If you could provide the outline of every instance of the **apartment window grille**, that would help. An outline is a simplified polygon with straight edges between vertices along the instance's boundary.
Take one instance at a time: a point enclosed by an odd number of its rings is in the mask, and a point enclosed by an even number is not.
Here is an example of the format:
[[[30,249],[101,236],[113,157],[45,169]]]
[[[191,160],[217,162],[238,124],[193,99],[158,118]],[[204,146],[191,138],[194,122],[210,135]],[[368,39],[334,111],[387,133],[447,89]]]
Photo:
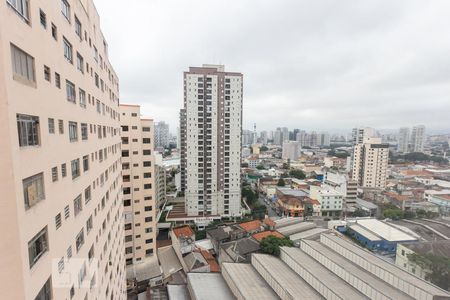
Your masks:
[[[91,215],[86,222],[86,229],[88,235],[89,233],[93,227],[93,220],[92,215]]]
[[[91,199],[91,188],[90,186],[86,188],[84,192],[85,198],[85,204],[87,204]]]
[[[71,165],[72,179],[74,179],[80,176],[80,164],[79,159],[76,159],[71,161]]]
[[[42,26],[46,29],[47,23],[46,19],[46,15],[40,8],[40,22]]]
[[[39,117],[30,115],[16,114],[17,122],[18,133],[19,143],[19,147],[31,146],[35,146],[39,145]]]
[[[51,30],[52,36],[56,41],[57,39],[57,27],[56,25],[52,23]]]
[[[86,123],[81,123],[81,136],[82,140],[87,140],[88,138],[88,128]]]
[[[60,74],[55,72],[55,85],[59,90],[61,87],[61,76],[59,75]]]
[[[84,230],[83,227],[76,237],[76,246],[77,252],[79,251],[84,243]]]
[[[62,177],[66,177],[67,174],[66,165],[64,162],[62,165],[61,163],[61,169]]]
[[[51,300],[53,299],[52,290],[52,283],[51,278],[50,276],[35,298],[37,300]]]
[[[62,222],[61,217],[61,213],[58,213],[55,217],[55,225],[56,229],[59,229],[61,226]]]
[[[29,20],[29,5],[28,0],[7,0],[6,2],[22,17],[27,21]]]
[[[51,80],[51,75],[50,68],[48,66],[44,66],[44,78],[45,80],[50,82]]]
[[[74,103],[76,102],[76,94],[75,85],[71,82],[68,80],[66,80],[66,90],[67,100]]]
[[[75,15],[75,31],[78,36],[79,36],[80,40],[82,39],[82,27],[81,23],[77,17]]]
[[[67,205],[64,210],[64,214],[66,220],[67,219],[70,217],[70,207]]]
[[[28,242],[29,262],[30,268],[33,267],[42,256],[42,255],[48,251],[48,242],[47,227],[43,228],[38,234],[33,237],[33,239]]]
[[[85,172],[89,170],[89,156],[87,155],[85,156],[83,156],[83,171]]]
[[[77,69],[82,73],[84,73],[84,60],[82,56],[77,52]]]
[[[54,120],[53,118],[49,118],[48,121],[48,126],[49,132],[50,134],[54,134],[55,132],[55,127]]]
[[[70,142],[73,142],[78,140],[77,122],[69,121],[68,128],[69,126],[69,138]]]
[[[61,0],[61,11],[65,18],[70,22],[70,5],[67,0]]]
[[[53,167],[51,171],[52,173],[52,182],[56,182],[58,179],[58,169],[57,167]]]
[[[64,124],[63,120],[58,120],[58,124],[59,134],[63,134],[64,132]]]
[[[64,37],[63,36],[64,53],[64,57],[71,63],[73,62],[73,48],[71,43]]]

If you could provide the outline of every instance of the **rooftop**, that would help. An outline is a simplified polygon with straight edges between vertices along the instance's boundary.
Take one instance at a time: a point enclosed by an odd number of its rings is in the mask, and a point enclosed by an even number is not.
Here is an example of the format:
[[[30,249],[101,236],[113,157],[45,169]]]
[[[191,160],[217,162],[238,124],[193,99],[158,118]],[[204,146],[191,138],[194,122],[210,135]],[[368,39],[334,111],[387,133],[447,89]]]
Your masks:
[[[184,225],[186,226],[184,226],[173,228],[173,231],[176,236],[176,237],[180,238],[181,237],[190,237],[195,234],[194,233],[190,226]]]
[[[401,244],[404,246],[418,254],[433,254],[439,256],[450,258],[450,240],[441,240],[443,241],[423,242],[413,243],[409,243]]]
[[[247,232],[255,231],[255,230],[259,229],[262,225],[261,221],[257,220],[253,220],[253,221],[246,222],[244,223],[240,223],[239,226],[245,230]]]
[[[264,231],[252,235],[253,238],[259,242],[261,242],[263,238],[267,237],[268,236],[273,236],[281,238],[285,237],[280,233],[276,231]]]
[[[194,299],[203,300],[207,300],[211,299],[218,300],[227,300],[234,299],[234,297],[220,273],[187,273],[188,284],[191,292]]]
[[[360,219],[356,220],[356,224],[360,225],[360,226],[385,240],[393,242],[398,241],[412,241],[417,239],[392,226],[384,222],[380,221],[376,219],[369,218],[367,219]]]

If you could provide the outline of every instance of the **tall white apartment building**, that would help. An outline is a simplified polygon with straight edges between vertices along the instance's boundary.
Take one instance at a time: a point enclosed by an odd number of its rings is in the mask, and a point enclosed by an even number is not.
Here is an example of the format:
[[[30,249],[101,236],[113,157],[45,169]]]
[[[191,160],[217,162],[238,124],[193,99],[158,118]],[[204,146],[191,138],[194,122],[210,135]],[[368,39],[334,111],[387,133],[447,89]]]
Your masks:
[[[181,166],[182,188],[185,192],[186,212],[188,216],[203,216],[212,215],[226,217],[240,216],[240,167],[242,124],[243,77],[241,73],[225,71],[223,65],[203,65],[203,67],[190,67],[188,72],[184,72],[184,108],[180,111],[181,135]]]
[[[118,79],[108,59],[108,45],[101,32],[99,16],[91,0],[63,0],[47,1],[5,0],[0,2],[0,160],[0,237],[0,299],[126,299],[121,165],[120,161],[119,88]]]
[[[409,150],[410,130],[410,129],[406,127],[403,127],[399,129],[398,140],[397,151],[401,153],[407,153]]]
[[[293,161],[297,161],[300,155],[301,151],[301,146],[300,142],[294,141],[285,141],[283,142],[282,151],[282,159],[287,160]]]
[[[169,146],[170,133],[169,132],[169,124],[168,124],[163,121],[162,121],[155,124],[155,147],[158,148],[164,148]]]
[[[425,135],[425,126],[423,125],[413,126],[411,133],[411,152],[423,152],[424,150],[424,145],[426,136]]]
[[[352,141],[353,145],[359,144],[366,140],[368,138],[376,137],[377,135],[375,129],[368,127],[360,128],[362,127],[358,128],[353,128],[352,131]]]
[[[154,125],[152,119],[141,117],[139,105],[120,104],[121,123],[122,160],[123,202],[124,207],[125,231],[125,259],[127,266],[137,265],[146,261],[146,258],[151,257],[156,254],[156,214],[157,210],[155,192],[154,188],[155,184],[155,166],[153,150]]]
[[[389,152],[389,144],[385,144],[381,143],[381,138],[368,138],[361,143],[354,146],[353,158],[352,177],[353,180],[357,181],[360,187],[385,188],[386,184]]]

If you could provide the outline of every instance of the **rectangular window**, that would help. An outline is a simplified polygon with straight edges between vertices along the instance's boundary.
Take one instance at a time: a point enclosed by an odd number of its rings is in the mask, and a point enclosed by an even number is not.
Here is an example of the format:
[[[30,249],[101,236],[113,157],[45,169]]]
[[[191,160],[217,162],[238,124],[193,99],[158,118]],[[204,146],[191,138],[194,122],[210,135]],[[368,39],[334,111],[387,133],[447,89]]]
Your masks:
[[[56,229],[60,228],[62,223],[61,218],[61,213],[58,213],[55,217],[55,223]]]
[[[81,107],[86,107],[86,94],[84,90],[80,88],[79,91],[79,103]]]
[[[82,228],[78,235],[76,237],[76,246],[77,252],[79,251],[81,247],[84,243],[84,229]]]
[[[46,22],[46,15],[40,8],[40,22],[43,27],[46,28],[47,23]]]
[[[50,82],[51,80],[51,72],[49,67],[44,65],[44,78],[45,80]]]
[[[88,127],[86,123],[81,123],[81,134],[82,140],[87,140],[88,138]]]
[[[46,282],[37,295],[36,294],[35,300],[51,300],[53,299],[52,290],[52,286],[51,275]]]
[[[66,177],[67,174],[66,165],[64,162],[62,165],[61,163],[61,167],[62,177]]]
[[[72,179],[74,179],[80,176],[80,163],[79,159],[76,159],[71,161],[71,167]]]
[[[26,209],[31,207],[40,201],[45,199],[44,182],[44,177],[42,172],[33,176],[27,178],[23,180],[24,200]]]
[[[147,172],[143,174],[143,177],[146,178],[151,178],[151,172]]]
[[[143,143],[146,144],[150,144],[151,143],[151,139],[149,138],[143,138]]]
[[[52,182],[54,182],[58,180],[58,169],[57,167],[53,167],[51,171],[52,171]]]
[[[74,204],[74,215],[77,216],[82,210],[82,198],[81,194],[75,198],[73,202]]]
[[[80,40],[82,39],[82,27],[81,23],[77,17],[75,15],[75,31],[78,36],[79,36]]]
[[[29,19],[29,7],[28,0],[7,0],[6,2],[20,14],[24,19],[28,21]]]
[[[91,199],[91,188],[89,185],[89,187],[85,189],[84,193],[85,197],[85,204],[87,204]]]
[[[143,164],[144,167],[150,167],[151,165],[151,161],[144,161]]]
[[[73,63],[73,48],[71,43],[64,37],[63,36],[64,52],[64,57],[71,63]]]
[[[65,219],[68,219],[70,216],[70,207],[67,205],[64,210]]]
[[[70,6],[67,0],[62,0],[61,3],[61,11],[65,18],[70,22]]]
[[[85,155],[87,156],[83,156],[83,171],[85,172],[89,170],[89,155]]]
[[[53,118],[49,118],[48,121],[48,126],[49,132],[50,134],[54,134],[55,133],[55,129],[54,120]]]
[[[69,138],[70,142],[73,142],[78,140],[77,122],[75,122],[69,121]]]
[[[14,79],[22,80],[28,83],[35,83],[34,58],[28,54],[12,44],[11,45],[11,49],[12,65],[13,69]]]
[[[77,69],[82,73],[84,73],[84,60],[82,56],[77,52]]]
[[[87,233],[88,235],[90,231],[93,227],[93,220],[92,215],[91,215],[86,222],[86,227]]]
[[[67,100],[74,103],[76,102],[76,94],[75,85],[71,82],[68,80],[66,80],[66,90]]]
[[[64,124],[63,120],[58,120],[58,122],[59,134],[63,134],[64,132]]]
[[[150,127],[142,127],[142,131],[145,132],[150,132]]]
[[[143,150],[143,155],[151,155],[151,150]]]
[[[56,25],[52,23],[51,32],[52,32],[52,36],[56,41],[57,39],[57,29]]]
[[[17,123],[19,143],[19,147],[32,146],[39,146],[39,118],[36,116],[17,114]]]
[[[30,269],[32,267],[33,267],[43,254],[48,251],[48,246],[47,227],[43,228],[38,234],[34,236],[32,240],[28,242],[29,260]]]
[[[56,73],[55,71],[55,85],[57,88],[61,88],[61,84],[60,77],[59,73]]]

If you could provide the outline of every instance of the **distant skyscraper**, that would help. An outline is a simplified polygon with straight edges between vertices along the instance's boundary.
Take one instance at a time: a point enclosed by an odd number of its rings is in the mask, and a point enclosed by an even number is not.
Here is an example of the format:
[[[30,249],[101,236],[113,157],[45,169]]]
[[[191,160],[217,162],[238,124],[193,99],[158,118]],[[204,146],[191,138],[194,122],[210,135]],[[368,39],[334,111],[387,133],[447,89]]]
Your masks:
[[[287,127],[283,127],[282,129],[281,127],[282,137],[282,142],[290,140],[289,139],[289,131]]]
[[[155,124],[155,148],[165,148],[169,146],[170,135],[169,130],[169,124],[168,124],[163,121],[161,121]]]
[[[376,137],[376,134],[375,129],[368,127],[364,127],[366,128],[353,128],[352,133],[352,141],[353,145],[355,145],[361,143],[367,139],[368,138]]]
[[[283,141],[282,152],[282,158],[286,160],[288,159],[292,161],[297,161],[300,154],[301,147],[300,142],[294,141],[285,141],[284,143]]]
[[[243,74],[234,72],[225,72],[224,66],[216,65],[203,65],[203,67],[191,67],[188,72],[184,72],[184,107],[180,112],[181,132],[181,164],[183,180],[182,181],[186,202],[186,213],[190,216],[198,216],[217,215],[228,217],[240,215],[241,197],[240,188],[240,166],[242,125]]]
[[[330,146],[330,136],[327,132],[323,132],[319,134],[319,144],[322,146]]]
[[[406,127],[403,127],[399,129],[398,140],[397,151],[401,153],[407,153],[409,150],[410,130],[410,129]]]
[[[424,150],[425,136],[425,126],[423,125],[417,125],[419,126],[414,126],[411,133],[411,151],[414,152],[423,152]]]
[[[358,185],[362,187],[385,188],[386,184],[389,149],[389,144],[382,144],[380,138],[368,138],[359,143],[354,146],[353,158],[352,179],[358,182]]]
[[[282,145],[283,139],[281,128],[277,128],[275,132],[274,131],[273,144],[278,145]]]
[[[267,131],[262,131],[260,134],[260,142],[264,145],[266,145],[268,141],[268,135]]]
[[[254,132],[249,130],[243,130],[242,135],[242,145],[246,146],[250,146],[251,145],[255,142],[254,139]]]

